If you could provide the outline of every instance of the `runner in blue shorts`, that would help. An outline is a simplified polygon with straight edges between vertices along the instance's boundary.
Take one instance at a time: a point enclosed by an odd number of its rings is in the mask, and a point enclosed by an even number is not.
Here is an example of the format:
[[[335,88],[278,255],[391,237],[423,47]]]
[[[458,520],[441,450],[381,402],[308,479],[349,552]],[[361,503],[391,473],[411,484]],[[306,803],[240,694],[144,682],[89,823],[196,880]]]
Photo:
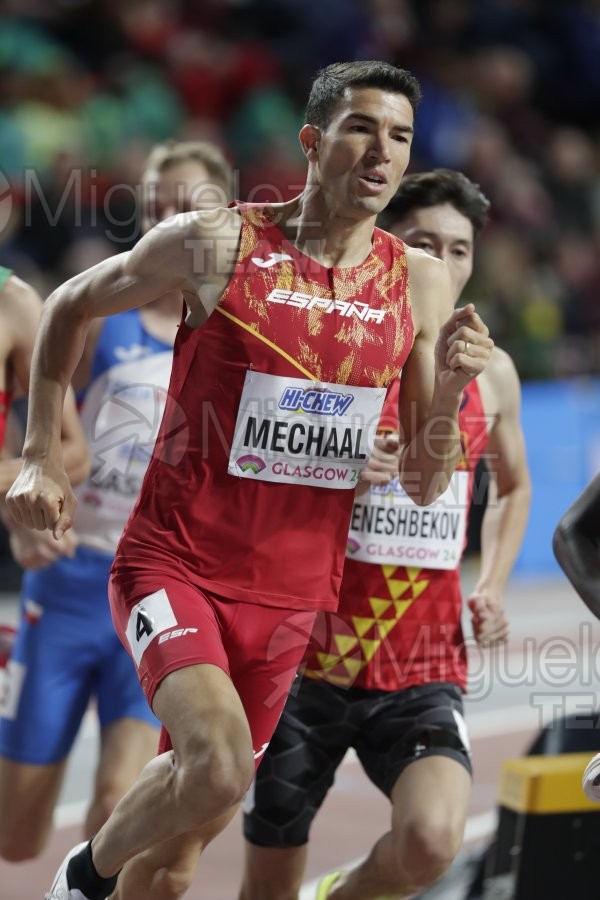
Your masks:
[[[79,394],[81,418],[92,454],[91,476],[76,490],[75,540],[70,532],[57,544],[49,533],[12,526],[11,543],[17,560],[31,569],[24,577],[17,640],[7,667],[6,688],[0,703],[0,853],[6,860],[17,861],[37,856],[47,841],[70,750],[92,699],[95,705],[102,736],[94,792],[84,825],[86,838],[94,834],[158,748],[157,723],[140,688],[135,668],[114,631],[107,596],[109,572],[118,539],[136,500],[152,452],[162,416],[171,369],[172,348],[183,307],[180,293],[171,293],[143,308],[96,320],[88,334],[83,358],[73,380]],[[148,160],[144,176],[145,228],[179,211],[225,204],[230,200],[232,173],[221,153],[209,143],[184,143],[156,147]]]

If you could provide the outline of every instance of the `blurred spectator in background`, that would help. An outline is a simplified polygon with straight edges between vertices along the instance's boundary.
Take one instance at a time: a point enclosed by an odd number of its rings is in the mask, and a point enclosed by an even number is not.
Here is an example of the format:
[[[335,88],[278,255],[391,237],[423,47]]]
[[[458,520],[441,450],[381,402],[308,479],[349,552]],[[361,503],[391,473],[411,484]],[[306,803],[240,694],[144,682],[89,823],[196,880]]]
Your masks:
[[[600,9],[594,0],[430,0],[322,0],[310,4],[297,0],[137,0],[122,5],[102,0],[42,3],[38,0],[4,0],[0,22],[0,262],[16,267],[45,294],[75,271],[115,251],[131,248],[139,233],[133,188],[150,145],[166,139],[209,139],[222,146],[239,165],[238,195],[251,201],[284,200],[298,193],[305,175],[296,137],[302,119],[302,99],[314,69],[340,58],[382,58],[414,70],[424,89],[412,159],[413,172],[441,165],[464,170],[490,197],[495,218],[481,240],[479,263],[468,293],[477,298],[479,281],[486,281],[486,315],[497,339],[512,355],[523,379],[600,373],[599,270],[600,194],[598,109],[600,105]]]

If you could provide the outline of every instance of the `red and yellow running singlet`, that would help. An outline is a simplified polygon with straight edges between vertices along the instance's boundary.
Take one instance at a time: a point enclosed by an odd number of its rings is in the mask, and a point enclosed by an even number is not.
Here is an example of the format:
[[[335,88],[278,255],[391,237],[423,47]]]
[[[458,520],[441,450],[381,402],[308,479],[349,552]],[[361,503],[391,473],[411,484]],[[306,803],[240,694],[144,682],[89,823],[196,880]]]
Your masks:
[[[366,461],[365,440],[368,429],[376,430],[387,386],[395,380],[411,349],[414,335],[407,286],[407,267],[403,242],[375,228],[372,251],[364,263],[351,269],[325,268],[299,251],[282,235],[271,208],[238,204],[242,225],[236,269],[215,311],[201,328],[191,329],[182,323],[176,342],[169,395],[159,435],[139,499],[117,551],[115,574],[135,565],[181,573],[184,578],[223,597],[267,605],[306,609],[336,609],[356,479]]]
[[[351,523],[348,550],[337,614],[319,614],[306,658],[306,675],[339,685],[392,690],[432,682],[454,682],[465,691],[467,678],[466,653],[461,625],[462,597],[458,564],[464,544],[467,513],[471,497],[475,467],[487,443],[487,426],[477,381],[472,381],[465,390],[459,414],[459,423],[463,453],[449,490],[456,491],[453,502],[425,507],[390,504],[366,508],[356,497]],[[381,420],[389,422],[397,408],[398,380],[389,392]],[[352,556],[358,553],[365,558],[372,552],[378,563],[358,561]],[[412,565],[398,565],[398,559],[411,559]]]

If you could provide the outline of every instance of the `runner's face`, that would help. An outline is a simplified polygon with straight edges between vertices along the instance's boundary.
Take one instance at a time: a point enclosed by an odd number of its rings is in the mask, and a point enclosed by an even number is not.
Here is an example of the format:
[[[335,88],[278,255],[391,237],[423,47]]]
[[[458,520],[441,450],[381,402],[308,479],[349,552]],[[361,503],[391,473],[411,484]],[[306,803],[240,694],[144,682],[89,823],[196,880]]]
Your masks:
[[[330,211],[356,218],[374,215],[383,210],[393,196],[408,165],[413,132],[413,111],[408,99],[403,95],[372,88],[347,88],[338,103],[329,124],[324,130],[318,130],[318,180]]]
[[[142,178],[143,196],[143,226],[145,231],[157,223],[175,214],[195,210],[210,209],[227,205],[228,201],[224,189],[212,179],[204,165],[196,160],[186,160],[172,164],[164,172],[147,171]]]
[[[413,209],[407,217],[396,222],[390,230],[409,245],[425,250],[429,254],[445,261],[449,270],[454,293],[454,301],[457,302],[472,273],[474,235],[472,222],[449,203],[440,205]]]

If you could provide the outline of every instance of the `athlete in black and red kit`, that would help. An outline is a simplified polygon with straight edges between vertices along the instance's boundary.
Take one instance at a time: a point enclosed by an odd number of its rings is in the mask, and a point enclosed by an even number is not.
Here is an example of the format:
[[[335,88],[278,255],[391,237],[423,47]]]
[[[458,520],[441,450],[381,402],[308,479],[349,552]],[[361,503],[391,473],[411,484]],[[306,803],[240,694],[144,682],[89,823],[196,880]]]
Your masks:
[[[417,503],[427,503],[444,490],[460,456],[457,416],[464,386],[485,367],[493,344],[472,305],[454,313],[446,267],[374,228],[376,215],[391,199],[408,164],[419,86],[409,73],[382,62],[356,62],[331,65],[315,78],[300,139],[308,164],[307,188],[297,199],[272,207],[247,207],[178,216],[149,232],[131,252],[105,262],[66,283],[49,299],[37,350],[23,473],[11,491],[12,514],[42,526],[68,526],[73,503],[66,479],[57,473],[56,421],[64,386],[81,350],[85,330],[93,318],[143,304],[178,287],[185,302],[164,419],[139,500],[117,551],[111,582],[111,605],[116,628],[135,660],[145,692],[164,728],[163,752],[145,770],[91,843],[71,851],[58,872],[48,900],[101,900],[114,891],[120,869],[130,859],[116,895],[166,899],[182,895],[197,845],[222,830],[249,784],[272,733],[317,611],[336,609],[355,485],[368,467],[368,478],[379,480],[392,452],[397,452],[400,479]],[[402,368],[404,389],[400,408],[401,442],[373,441],[386,390]],[[60,335],[63,351],[58,359],[53,351]],[[433,434],[436,454],[427,452]]]
[[[448,491],[428,507],[419,507],[406,498],[397,478],[355,499],[338,612],[319,614],[304,663],[304,676],[289,698],[245,804],[246,867],[239,900],[297,900],[304,873],[311,825],[349,748],[353,748],[370,780],[391,800],[391,824],[360,864],[324,875],[317,888],[315,900],[364,900],[412,895],[425,889],[442,875],[461,846],[470,797],[471,756],[461,696],[467,687],[467,651],[461,622],[463,607],[459,562],[463,550],[475,468],[482,454],[493,476],[482,528],[482,564],[477,582],[467,597],[475,639],[484,647],[506,639],[509,630],[503,603],[504,588],[520,546],[529,509],[530,484],[520,420],[520,386],[514,366],[507,354],[496,347],[484,372],[465,387],[459,412],[462,452]],[[406,176],[385,214],[391,228],[407,242],[447,262],[457,302],[472,272],[475,236],[486,220],[489,203],[478,187],[458,171],[441,169]],[[404,388],[396,381],[388,393],[380,428],[396,428],[397,394]]]

